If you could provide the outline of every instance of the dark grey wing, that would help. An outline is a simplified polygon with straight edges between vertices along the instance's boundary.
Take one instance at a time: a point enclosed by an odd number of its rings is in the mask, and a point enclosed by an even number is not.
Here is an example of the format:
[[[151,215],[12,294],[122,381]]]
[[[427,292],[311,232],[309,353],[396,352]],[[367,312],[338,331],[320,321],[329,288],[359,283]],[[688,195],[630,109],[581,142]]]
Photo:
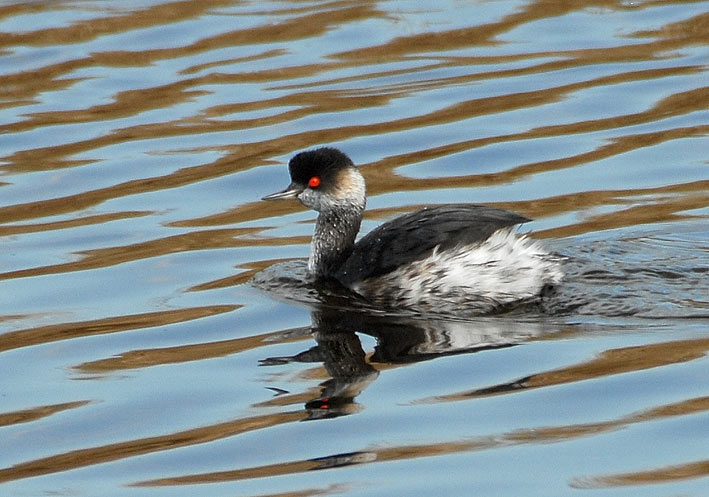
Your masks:
[[[469,204],[447,204],[424,209],[399,217],[376,228],[356,243],[350,256],[338,270],[335,277],[346,286],[368,278],[385,274],[401,266],[426,257],[437,246],[444,250],[463,244],[475,244],[483,241],[492,235],[497,230],[530,221],[530,219],[515,213],[495,208]]]

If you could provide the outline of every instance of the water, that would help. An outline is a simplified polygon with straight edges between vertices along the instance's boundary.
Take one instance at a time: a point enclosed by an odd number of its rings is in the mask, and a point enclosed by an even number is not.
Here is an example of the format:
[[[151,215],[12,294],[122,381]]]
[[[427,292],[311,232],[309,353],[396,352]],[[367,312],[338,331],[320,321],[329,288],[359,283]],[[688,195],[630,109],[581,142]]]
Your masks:
[[[208,495],[222,496],[329,495],[489,495],[702,496],[709,494],[709,360],[709,229],[707,26],[708,2],[441,2],[429,7],[417,2],[156,2],[3,2],[0,6],[0,397],[0,495]],[[478,202],[508,208],[535,219],[523,229],[566,258],[566,281],[544,304],[493,316],[462,319],[387,314],[306,282],[303,267],[315,215],[294,202],[264,203],[258,199],[287,185],[286,160],[298,151],[325,144],[343,148],[362,168],[370,196],[363,231],[420,206],[445,202]]]

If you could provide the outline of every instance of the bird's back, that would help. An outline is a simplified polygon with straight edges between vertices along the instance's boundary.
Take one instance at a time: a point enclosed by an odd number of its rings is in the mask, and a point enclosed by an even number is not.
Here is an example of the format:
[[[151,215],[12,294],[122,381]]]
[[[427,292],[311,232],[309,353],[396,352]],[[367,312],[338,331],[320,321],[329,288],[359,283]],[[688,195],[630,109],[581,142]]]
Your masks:
[[[526,217],[504,210],[491,207],[468,204],[446,204],[410,213],[383,224],[372,231],[355,244],[350,255],[335,273],[334,277],[346,286],[351,286],[366,279],[383,275],[413,262],[426,258],[436,248],[446,250],[465,245],[473,245],[485,241],[496,231],[530,221]]]

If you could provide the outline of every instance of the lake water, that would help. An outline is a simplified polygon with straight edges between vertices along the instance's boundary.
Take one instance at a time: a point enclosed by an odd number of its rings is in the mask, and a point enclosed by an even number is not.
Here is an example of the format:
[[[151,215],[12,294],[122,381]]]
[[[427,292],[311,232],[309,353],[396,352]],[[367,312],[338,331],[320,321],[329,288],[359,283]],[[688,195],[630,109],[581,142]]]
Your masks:
[[[709,496],[709,78],[709,2],[697,1],[299,1],[86,1],[0,1],[0,496],[310,496]],[[415,317],[358,309],[303,282],[315,214],[294,202],[265,203],[258,199],[288,185],[287,161],[295,152],[322,145],[338,146],[353,158],[367,180],[369,199],[363,233],[400,213],[443,202],[475,202],[509,209],[535,219],[521,228],[566,258],[566,280],[544,305],[476,318]]]

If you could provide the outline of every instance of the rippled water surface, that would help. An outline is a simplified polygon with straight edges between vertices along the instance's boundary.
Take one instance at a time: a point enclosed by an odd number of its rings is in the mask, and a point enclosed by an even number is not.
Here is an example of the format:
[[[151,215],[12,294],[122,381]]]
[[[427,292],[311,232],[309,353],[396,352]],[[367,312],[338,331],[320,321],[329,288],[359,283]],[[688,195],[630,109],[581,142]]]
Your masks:
[[[459,495],[512,496],[709,496],[709,89],[709,2],[695,1],[275,1],[0,1],[0,495],[171,496]],[[298,151],[321,145],[338,146],[360,164],[370,194],[363,232],[400,213],[443,202],[476,202],[514,210],[536,220],[522,228],[565,257],[566,281],[547,301],[499,315],[465,319],[396,315],[356,304],[351,298],[310,284],[303,271],[315,215],[295,202],[264,203],[258,199],[287,185],[287,159]]]

